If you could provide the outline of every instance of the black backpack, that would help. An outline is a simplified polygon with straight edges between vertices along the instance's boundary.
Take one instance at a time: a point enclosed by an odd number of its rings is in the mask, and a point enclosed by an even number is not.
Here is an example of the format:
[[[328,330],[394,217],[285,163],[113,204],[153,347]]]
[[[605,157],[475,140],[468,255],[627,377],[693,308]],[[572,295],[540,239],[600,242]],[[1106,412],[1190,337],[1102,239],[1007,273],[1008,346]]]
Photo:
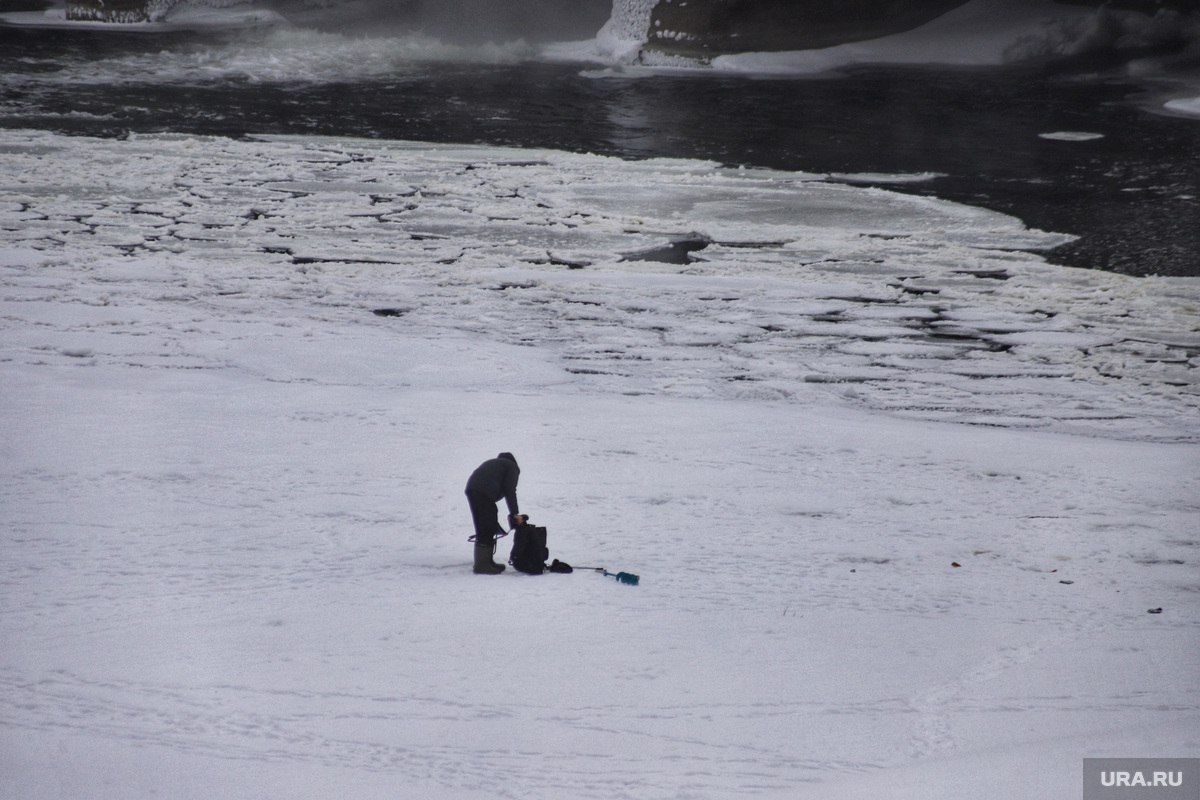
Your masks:
[[[545,527],[535,526],[526,522],[519,525],[514,532],[514,539],[510,555],[509,563],[518,571],[528,574],[538,575],[544,572],[546,567],[545,562],[550,555],[546,546],[547,531]]]
[[[539,575],[548,570],[552,572],[571,572],[573,568],[557,559],[548,568],[546,561],[550,556],[546,545],[547,531],[545,527],[535,526],[526,522],[518,526],[514,532],[514,538],[509,561],[515,570],[532,575]]]

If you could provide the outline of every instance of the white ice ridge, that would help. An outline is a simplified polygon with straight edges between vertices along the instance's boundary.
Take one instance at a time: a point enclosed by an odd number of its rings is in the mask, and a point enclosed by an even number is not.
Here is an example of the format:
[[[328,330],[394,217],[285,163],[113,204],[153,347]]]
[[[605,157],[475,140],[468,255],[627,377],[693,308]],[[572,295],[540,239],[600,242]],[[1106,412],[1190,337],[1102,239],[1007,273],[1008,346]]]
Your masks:
[[[190,6],[200,8],[225,8],[242,4],[245,0],[152,0],[148,4],[151,20],[160,20],[178,6]]]
[[[556,369],[530,373],[530,385],[563,385],[621,394],[799,401],[815,393],[913,418],[1168,441],[1200,439],[1200,280],[1133,277],[1055,266],[1032,252],[1064,243],[1070,237],[1028,229],[1014,218],[977,208],[793,173],[719,168],[711,163],[667,159],[638,162],[552,151],[336,139],[265,137],[247,142],[173,135],[137,136],[123,142],[6,130],[0,176],[0,279],[5,359],[275,370],[257,355],[214,351],[211,340],[175,328],[168,353],[147,349],[144,334],[169,309],[194,306],[220,318],[361,317],[363,324],[380,324],[373,310],[431,341],[466,335],[550,353]],[[353,362],[306,366],[307,380],[355,383]]]

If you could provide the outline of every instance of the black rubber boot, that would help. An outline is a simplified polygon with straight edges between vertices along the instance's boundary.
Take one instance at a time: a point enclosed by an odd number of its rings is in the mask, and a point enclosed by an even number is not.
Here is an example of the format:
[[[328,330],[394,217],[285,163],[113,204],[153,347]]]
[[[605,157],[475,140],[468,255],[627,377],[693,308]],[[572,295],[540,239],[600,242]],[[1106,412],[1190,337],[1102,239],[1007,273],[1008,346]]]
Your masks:
[[[495,550],[495,540],[481,541],[477,539],[475,546],[474,566],[473,570],[475,574],[493,575],[502,573],[505,569],[505,565],[494,563],[493,558]]]

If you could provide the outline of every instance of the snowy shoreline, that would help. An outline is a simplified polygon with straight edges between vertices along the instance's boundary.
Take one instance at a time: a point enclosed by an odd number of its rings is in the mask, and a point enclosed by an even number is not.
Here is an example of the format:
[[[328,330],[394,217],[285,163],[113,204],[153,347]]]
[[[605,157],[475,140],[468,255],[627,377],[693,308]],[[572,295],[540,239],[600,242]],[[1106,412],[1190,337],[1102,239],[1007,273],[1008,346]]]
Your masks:
[[[67,18],[65,8],[52,8],[42,12],[16,12],[0,13],[0,24],[29,29],[71,30],[152,35],[161,33],[215,31],[232,31],[241,29],[262,28],[287,24],[282,17],[271,11],[247,7],[231,8],[207,8],[200,6],[181,6],[163,19],[141,22],[107,22],[95,20],[72,20]]]
[[[1200,489],[1196,279],[1133,278],[1048,264],[1034,252],[1066,240],[994,212],[806,175],[665,159],[637,162],[551,151],[307,137],[227,139],[174,135],[105,139],[0,131],[0,547],[0,796],[301,798],[636,797],[922,798],[1074,796],[1084,756],[1200,754],[1196,502]],[[638,588],[590,574],[471,576],[462,483],[477,462],[506,449],[522,461],[522,507],[550,529],[551,557],[640,573]],[[651,259],[682,239],[692,244],[682,263]]]

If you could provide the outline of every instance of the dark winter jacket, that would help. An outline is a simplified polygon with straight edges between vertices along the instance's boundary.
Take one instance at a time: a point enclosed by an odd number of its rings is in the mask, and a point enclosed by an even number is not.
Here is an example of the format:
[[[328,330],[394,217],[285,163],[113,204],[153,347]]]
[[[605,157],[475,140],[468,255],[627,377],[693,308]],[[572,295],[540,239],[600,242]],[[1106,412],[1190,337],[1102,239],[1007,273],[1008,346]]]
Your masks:
[[[485,496],[492,502],[498,502],[502,497],[506,501],[509,513],[514,515],[519,513],[518,501],[516,492],[520,469],[514,457],[509,453],[501,453],[498,457],[484,462],[470,475],[465,491]]]

